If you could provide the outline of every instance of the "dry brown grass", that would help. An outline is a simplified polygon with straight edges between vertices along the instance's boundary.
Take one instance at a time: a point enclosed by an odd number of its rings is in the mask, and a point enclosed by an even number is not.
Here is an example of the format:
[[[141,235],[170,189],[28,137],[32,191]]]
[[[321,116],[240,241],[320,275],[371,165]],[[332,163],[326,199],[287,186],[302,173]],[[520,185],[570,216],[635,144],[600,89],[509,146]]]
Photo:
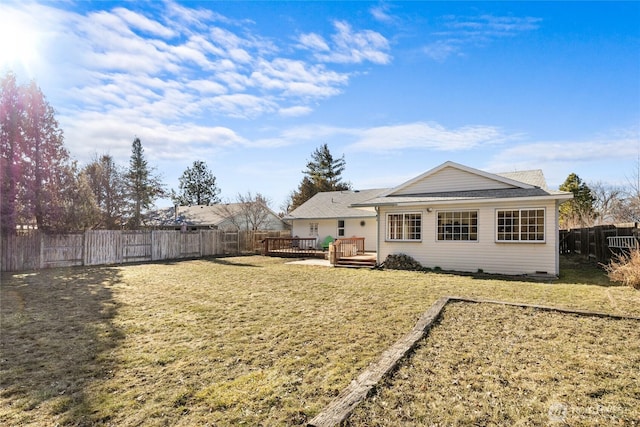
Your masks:
[[[526,308],[484,303],[450,303],[445,309],[441,320],[393,376],[380,384],[376,393],[360,405],[345,424],[353,426],[464,425],[568,425],[573,426],[640,425],[640,321],[573,315]]]
[[[570,283],[547,284],[485,277],[481,279],[446,274],[340,269],[285,264],[284,260],[261,257],[243,257],[115,267],[58,269],[16,274],[3,274],[0,289],[1,314],[0,361],[0,425],[186,425],[302,425],[315,415],[370,362],[412,327],[418,317],[440,296],[449,295],[496,299],[640,315],[640,293],[628,287],[592,285],[591,277],[576,278]]]
[[[617,256],[606,266],[606,270],[610,279],[613,281],[622,283],[633,288],[640,290],[640,250],[636,249],[627,253],[623,253]]]

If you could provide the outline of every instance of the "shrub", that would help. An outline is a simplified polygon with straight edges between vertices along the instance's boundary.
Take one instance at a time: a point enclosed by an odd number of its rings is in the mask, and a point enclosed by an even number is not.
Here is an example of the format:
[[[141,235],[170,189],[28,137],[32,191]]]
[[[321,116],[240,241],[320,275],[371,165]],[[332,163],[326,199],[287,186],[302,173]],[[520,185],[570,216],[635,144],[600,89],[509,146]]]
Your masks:
[[[636,289],[640,290],[640,250],[635,249],[627,253],[620,254],[613,258],[609,264],[605,266],[608,276],[613,281],[620,282]]]
[[[403,254],[389,254],[382,265],[387,269],[399,270],[420,271],[424,269],[421,264],[409,255]]]

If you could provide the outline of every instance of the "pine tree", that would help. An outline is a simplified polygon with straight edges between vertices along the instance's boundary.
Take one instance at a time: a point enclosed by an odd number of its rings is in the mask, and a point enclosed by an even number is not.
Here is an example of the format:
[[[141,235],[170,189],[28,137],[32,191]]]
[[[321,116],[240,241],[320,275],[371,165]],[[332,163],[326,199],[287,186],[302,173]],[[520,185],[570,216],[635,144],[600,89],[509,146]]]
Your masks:
[[[114,230],[121,228],[124,224],[124,219],[126,211],[127,205],[125,186],[124,171],[115,162],[111,155],[105,154],[100,157],[97,157],[82,170],[86,177],[87,181],[95,197],[96,203],[100,210],[100,221],[97,227]]]
[[[3,235],[15,233],[18,220],[18,202],[17,198],[23,158],[22,151],[23,143],[21,130],[23,117],[22,98],[14,73],[8,73],[0,82],[0,212],[1,230]]]
[[[66,227],[65,212],[62,191],[70,166],[69,155],[63,144],[63,134],[55,118],[55,113],[38,86],[33,82],[25,86],[18,86],[14,73],[8,73],[0,82],[0,166],[2,176],[1,193],[1,217],[3,233],[16,233],[16,226],[29,225],[44,231],[54,231]]]
[[[312,153],[312,159],[307,162],[306,171],[302,171],[305,175],[297,190],[290,195],[289,211],[301,205],[319,192],[336,191],[340,191],[349,190],[352,186],[348,183],[342,182],[341,176],[346,167],[346,162],[343,155],[340,159],[335,159],[328,148],[327,144],[323,144]]]
[[[220,191],[216,184],[216,178],[208,168],[205,161],[194,161],[193,166],[185,170],[179,180],[179,187],[180,193],[172,192],[172,199],[176,205],[184,206],[193,205],[208,205],[220,203],[219,195]]]
[[[150,209],[156,199],[165,195],[164,187],[159,176],[154,173],[154,169],[149,167],[148,163],[144,156],[144,151],[140,139],[136,137],[132,144],[132,152],[128,171],[125,177],[128,194],[127,194],[130,205],[128,226],[132,229],[138,229],[142,226],[143,220],[142,211]]]
[[[594,204],[595,198],[591,190],[586,183],[582,181],[580,177],[574,173],[571,173],[559,188],[560,190],[572,192],[574,196],[572,200],[562,204],[560,207],[560,223],[563,228],[579,227],[590,226],[595,218]]]

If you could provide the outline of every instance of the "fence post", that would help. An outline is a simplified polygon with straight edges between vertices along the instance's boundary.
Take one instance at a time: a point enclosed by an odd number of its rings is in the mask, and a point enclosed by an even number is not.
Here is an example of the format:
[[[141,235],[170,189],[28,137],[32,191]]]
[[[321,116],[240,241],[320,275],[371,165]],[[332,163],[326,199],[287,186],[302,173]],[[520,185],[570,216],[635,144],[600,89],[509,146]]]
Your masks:
[[[43,233],[38,230],[37,232],[40,243],[40,258],[39,263],[40,269],[44,269],[44,242]]]

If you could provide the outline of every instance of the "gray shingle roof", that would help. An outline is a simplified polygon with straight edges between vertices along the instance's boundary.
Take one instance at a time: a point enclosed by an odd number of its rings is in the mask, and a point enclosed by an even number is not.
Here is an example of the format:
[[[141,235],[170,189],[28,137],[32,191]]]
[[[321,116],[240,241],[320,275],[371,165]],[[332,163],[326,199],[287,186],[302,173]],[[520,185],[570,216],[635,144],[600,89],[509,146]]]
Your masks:
[[[183,224],[191,226],[219,226],[234,217],[242,213],[243,207],[242,203],[231,203],[227,204],[202,205],[186,206],[179,206],[176,214],[176,207],[164,208],[147,213],[148,225],[155,226],[179,226]],[[276,214],[269,209],[271,217],[269,221],[280,221]]]
[[[547,197],[554,196],[564,196],[564,192],[546,190],[541,188],[513,188],[509,189],[480,190],[468,191],[443,192],[411,195],[378,197],[368,200],[355,205],[359,206],[392,205],[395,204],[416,204],[446,202],[457,202],[461,201],[478,202],[485,200],[520,198]]]
[[[288,214],[284,219],[306,219],[311,218],[315,219],[330,218],[346,218],[375,217],[375,213],[372,209],[352,208],[351,205],[375,198],[389,189],[370,189],[368,190],[356,190],[325,192],[318,193],[306,202]]]
[[[548,198],[565,199],[570,198],[569,193],[559,191],[549,190],[542,171],[538,169],[523,171],[498,173],[494,175],[527,184],[535,188],[518,188],[460,191],[442,192],[396,196],[383,196],[392,189],[378,189],[355,191],[340,191],[319,193],[286,216],[285,219],[308,219],[366,217],[375,217],[373,206],[380,205],[437,203],[442,202],[479,202],[485,200],[520,198]],[[364,210],[367,206],[370,210]]]
[[[543,189],[548,189],[544,175],[541,169],[535,170],[529,170],[523,171],[509,172],[497,173],[497,175],[517,181],[525,183],[539,187]]]

